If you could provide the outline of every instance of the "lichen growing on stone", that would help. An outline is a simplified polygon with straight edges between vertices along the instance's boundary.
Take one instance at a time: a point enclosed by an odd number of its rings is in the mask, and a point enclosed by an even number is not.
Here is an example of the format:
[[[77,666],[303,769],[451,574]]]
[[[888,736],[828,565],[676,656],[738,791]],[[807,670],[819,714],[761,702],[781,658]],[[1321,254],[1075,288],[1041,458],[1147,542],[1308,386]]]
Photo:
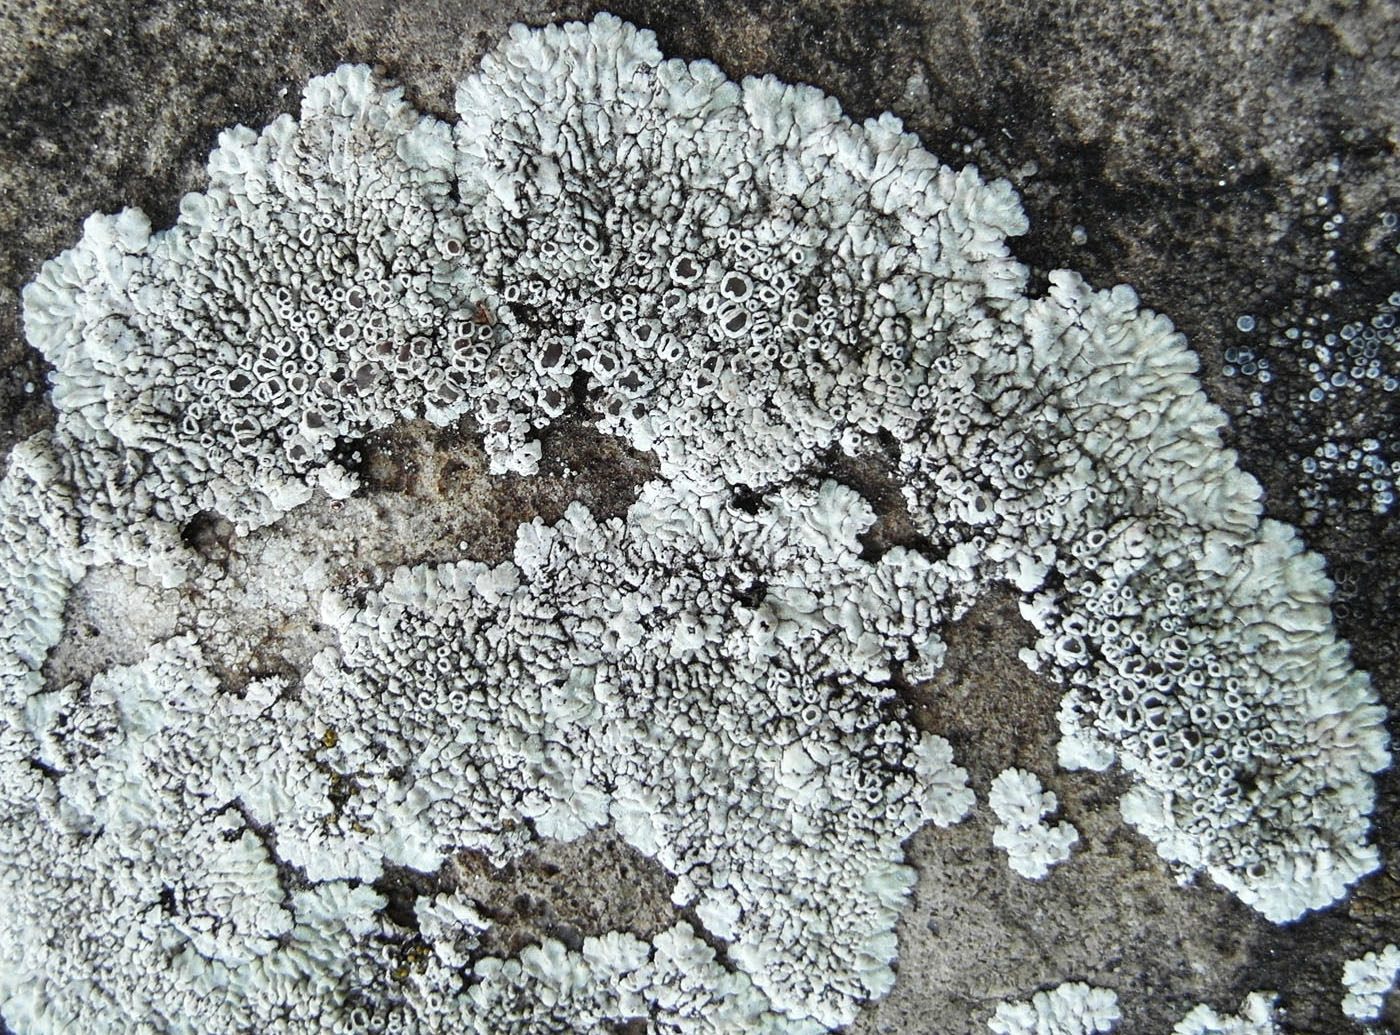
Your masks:
[[[992,781],[987,803],[999,822],[993,834],[993,844],[1007,852],[1009,867],[1024,878],[1036,880],[1044,879],[1051,867],[1068,860],[1073,845],[1078,841],[1078,832],[1067,822],[1047,823],[1043,820],[1058,809],[1056,794],[1043,790],[1039,777],[1025,770],[1012,768],[1002,772]]]
[[[1172,1035],[1279,1035],[1280,1030],[1275,1021],[1275,1005],[1278,997],[1272,993],[1252,992],[1244,999],[1237,1014],[1221,1015],[1207,1004],[1201,1004],[1192,1009],[1172,1030]]]
[[[1373,1021],[1380,1017],[1386,997],[1393,989],[1400,974],[1400,946],[1391,944],[1378,951],[1369,952],[1359,958],[1346,961],[1343,968],[1342,983],[1346,990],[1341,1006],[1345,1015],[1357,1021]]]
[[[1400,463],[1392,438],[1400,378],[1399,290],[1365,304],[1350,298],[1335,268],[1324,268],[1308,277],[1315,285],[1290,307],[1242,333],[1225,349],[1223,374],[1240,379],[1249,390],[1249,405],[1240,416],[1243,429],[1269,429],[1286,447],[1285,458],[1295,467],[1297,504],[1304,524],[1318,524],[1326,515],[1340,513],[1387,515],[1393,511]],[[1377,252],[1395,253],[1400,217],[1388,211],[1369,230]],[[1321,238],[1333,246],[1341,235],[1343,213],[1322,211]]]
[[[56,427],[18,447],[0,484],[2,665],[0,1010],[15,1031],[136,1030],[148,1017],[196,1031],[588,1030],[630,1018],[678,1031],[815,1031],[841,1025],[893,983],[894,923],[913,881],[901,843],[924,823],[955,823],[973,800],[947,742],[916,730],[897,688],[939,670],[943,627],[997,580],[1016,585],[1039,638],[1025,659],[1063,681],[1061,762],[1100,768],[1117,760],[1136,782],[1122,812],[1185,872],[1203,870],[1275,921],[1327,905],[1377,862],[1367,838],[1372,773],[1387,763],[1380,707],[1333,632],[1322,565],[1285,525],[1259,519],[1259,490],[1219,440],[1224,416],[1201,395],[1186,343],[1124,287],[1099,293],[1064,271],[1035,299],[1006,241],[1027,226],[1011,187],[939,165],[892,115],[854,125],[819,91],[758,78],[731,84],[712,64],[662,60],[653,36],[603,14],[591,23],[513,32],[459,88],[454,126],[420,115],[366,68],[346,66],[307,85],[299,118],[226,131],[173,229],[154,233],[139,211],[90,218],[79,244],[47,264],[25,292],[25,332],[51,364]],[[40,673],[73,586],[98,566],[127,565],[194,597],[219,591],[180,533],[210,512],[247,537],[313,499],[358,491],[345,454],[357,439],[408,418],[477,428],[495,474],[533,475],[550,426],[579,418],[655,458],[657,474],[622,518],[599,520],[582,507],[519,528],[513,562],[404,565],[357,599],[293,564],[268,579],[299,599],[315,584],[327,641],[303,671],[222,687],[203,646],[224,633],[196,622],[88,682],[49,688]],[[694,913],[648,943],[616,931],[571,948],[551,940],[508,960],[481,954],[470,902],[419,899],[416,930],[391,919],[370,883],[389,865],[431,870],[464,849],[505,861],[538,836],[571,839],[605,823],[675,876],[674,902]],[[871,505],[826,474],[837,453],[889,460],[922,543],[866,557]]]
[[[988,1026],[995,1035],[1097,1035],[1111,1031],[1121,1017],[1117,997],[1112,990],[1092,987],[1082,982],[1067,982],[1037,993],[1028,1001],[1012,1001],[999,1004]]]

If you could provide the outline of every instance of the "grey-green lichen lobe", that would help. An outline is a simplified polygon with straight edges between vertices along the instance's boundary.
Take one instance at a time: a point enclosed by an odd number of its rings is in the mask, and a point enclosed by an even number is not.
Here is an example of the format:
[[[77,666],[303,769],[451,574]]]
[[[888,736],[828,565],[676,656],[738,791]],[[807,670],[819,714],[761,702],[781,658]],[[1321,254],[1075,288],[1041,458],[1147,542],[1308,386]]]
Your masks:
[[[989,170],[1010,173],[1023,191],[1034,230],[1017,252],[1042,268],[1072,262],[1103,283],[1126,279],[1190,333],[1216,398],[1229,407],[1246,403],[1213,375],[1236,314],[1291,295],[1319,268],[1324,250],[1306,222],[1306,202],[1323,190],[1342,196],[1362,216],[1384,207],[1394,176],[1394,12],[1380,4],[1335,11],[1296,4],[1253,19],[1202,5],[1065,6],[988,5],[611,5],[620,14],[656,28],[667,53],[714,57],[732,74],[766,71],[824,86],[858,116],[893,108],[946,160],[958,165],[962,140]],[[132,11],[123,5],[17,9],[3,45],[10,74],[4,109],[0,258],[6,444],[44,421],[42,371],[15,331],[15,293],[40,261],[75,236],[78,219],[89,211],[140,202],[162,226],[181,190],[192,185],[216,130],[237,120],[259,126],[295,100],[295,85],[342,60],[372,59],[406,80],[423,110],[446,110],[451,82],[516,17],[539,23],[590,10],[522,5],[328,5],[318,13],[296,5],[243,5],[212,15],[192,5],[167,4]],[[1392,899],[1359,911],[1384,873],[1365,883],[1346,912],[1280,931],[1261,930],[1213,892],[1156,920],[1180,936],[1207,931],[1190,950],[1229,965],[1239,988],[1197,984],[1150,953],[1100,972],[1087,960],[1078,973],[1161,995],[1160,1008],[1127,1001],[1122,1032],[1166,1030],[1159,1023],[1207,995],[1226,1008],[1251,988],[1286,986],[1295,1031],[1344,1031],[1332,992],[1340,959],[1397,935]],[[1311,534],[1338,569],[1359,569],[1356,616],[1341,623],[1382,694],[1395,702],[1396,638],[1378,605],[1396,569],[1393,541],[1368,542],[1371,526],[1325,523]],[[1050,881],[1070,904],[1108,883],[1118,897],[1136,866],[1157,866],[1131,838],[1113,839],[1086,801],[1057,785],[1094,851],[1077,885],[1073,863]],[[1114,945],[1085,939],[1092,913],[1063,940],[1023,949],[1014,986],[969,990],[968,999],[1009,993],[1062,975],[1034,969],[1076,958],[1066,946]],[[982,864],[938,870],[943,895],[972,897],[997,862],[980,823],[955,835]],[[1244,443],[1246,464],[1280,498],[1296,475],[1271,460],[1275,444],[1263,434]],[[1035,926],[1047,889],[1037,887],[1003,907],[1009,924]],[[910,940],[902,946],[901,973],[929,972],[940,951]],[[871,1017],[900,1026],[925,1022],[916,1005],[902,1022],[895,1008],[910,991],[902,985]],[[1374,256],[1352,241],[1339,261],[1346,276],[1363,282]],[[1381,844],[1394,844],[1394,788],[1382,777]],[[1033,730],[1038,700],[1029,692],[1007,727]],[[997,686],[999,661],[972,672],[963,686]],[[1233,924],[1250,931],[1248,951],[1215,933]],[[988,633],[1016,637],[1016,621],[990,619]],[[1005,760],[973,772],[979,793]],[[1141,892],[1144,905],[1156,901],[1158,873]],[[1085,227],[1085,244],[1072,244],[1073,226]]]

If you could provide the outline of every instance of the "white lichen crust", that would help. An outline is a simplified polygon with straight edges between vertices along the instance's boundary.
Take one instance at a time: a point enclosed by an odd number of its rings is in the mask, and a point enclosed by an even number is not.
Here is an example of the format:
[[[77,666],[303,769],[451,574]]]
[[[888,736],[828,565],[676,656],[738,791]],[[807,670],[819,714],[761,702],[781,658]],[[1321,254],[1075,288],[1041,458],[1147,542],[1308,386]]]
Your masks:
[[[1400,947],[1390,943],[1378,952],[1369,952],[1360,958],[1346,961],[1343,968],[1342,982],[1347,991],[1341,1003],[1343,1013],[1355,1020],[1365,1022],[1380,1018],[1386,996],[1393,990],[1400,973]]]
[[[1275,993],[1251,992],[1244,1000],[1238,1013],[1222,1016],[1207,1004],[1201,1004],[1192,1009],[1172,1030],[1172,1035],[1280,1035],[1281,1031],[1275,1020],[1275,1006],[1278,997]]]
[[[860,561],[854,535],[872,519],[867,504],[850,490],[828,481],[816,489],[784,489],[755,517],[722,500],[649,485],[624,521],[596,522],[577,504],[557,526],[523,526],[514,563],[405,568],[359,611],[331,597],[323,610],[339,632],[340,650],[317,659],[303,694],[320,721],[341,733],[322,759],[359,789],[333,818],[329,803],[277,819],[280,851],[314,878],[377,875],[380,856],[421,870],[437,869],[446,844],[475,848],[503,862],[524,846],[528,831],[568,841],[605,822],[676,876],[675,904],[692,905],[709,930],[730,942],[729,955],[782,1008],[835,1025],[850,1001],[830,984],[840,974],[864,995],[881,994],[892,983],[893,923],[915,873],[899,863],[901,842],[926,822],[960,819],[972,802],[946,743],[892,719],[888,667],[906,655],[914,619],[900,614],[896,584],[938,583],[937,566],[897,550],[872,565]],[[769,599],[756,608],[739,595],[760,577],[769,580]],[[859,615],[851,626],[834,625],[823,613]],[[366,757],[371,744],[392,745],[377,757]],[[402,703],[391,714],[382,707],[386,695]]]
[[[1009,867],[1024,878],[1035,880],[1044,879],[1051,867],[1067,860],[1079,834],[1068,822],[1046,823],[1042,820],[1056,811],[1058,803],[1054,792],[1043,791],[1039,778],[1026,770],[1011,768],[1002,772],[993,780],[988,797],[988,805],[999,820],[993,834],[993,844],[1007,852]]]
[[[1097,1035],[1111,1031],[1121,1016],[1116,993],[1109,989],[1092,987],[1082,982],[1063,983],[1046,991],[1037,992],[1030,1001],[1012,1001],[999,1003],[993,1016],[987,1023],[994,1035]]]
[[[811,1031],[842,1024],[891,985],[895,919],[913,880],[900,845],[919,825],[959,820],[973,801],[947,742],[916,730],[895,688],[935,673],[945,653],[940,631],[994,581],[1014,583],[1040,639],[1025,657],[1064,681],[1062,762],[1101,767],[1117,759],[1136,780],[1122,812],[1184,870],[1203,870],[1276,921],[1328,904],[1377,861],[1366,839],[1374,772],[1388,762],[1379,705],[1333,633],[1323,566],[1284,525],[1259,519],[1259,489],[1221,445],[1222,414],[1201,395],[1186,343],[1124,287],[1098,293],[1063,271],[1036,300],[1006,242],[1027,225],[1010,186],[940,165],[891,115],[854,125],[819,91],[765,79],[733,84],[708,62],[663,61],[652,36],[603,14],[589,24],[516,30],[459,89],[455,126],[420,115],[364,67],[346,66],[307,85],[299,118],[226,131],[209,161],[209,189],[183,199],[176,227],[154,234],[141,212],[90,217],[78,245],[46,264],[24,294],[25,333],[51,364],[56,426],[16,448],[0,486],[0,814],[0,1011],[15,1032],[101,1031],[557,1031],[641,1018],[649,1031]],[[224,688],[190,628],[88,681],[50,688],[41,674],[71,588],[95,565],[125,565],[196,599],[214,586],[180,532],[207,511],[251,534],[321,493],[343,500],[358,490],[345,458],[358,438],[406,418],[475,423],[496,474],[536,472],[542,430],[568,414],[653,455],[659,472],[624,518],[600,522],[576,506],[556,526],[522,525],[512,563],[404,567],[364,598],[323,597],[326,644],[307,670]],[[420,900],[416,932],[390,921],[372,883],[389,863],[429,871],[465,848],[504,862],[536,836],[570,839],[604,823],[675,875],[675,900],[729,948],[718,958],[688,923],[645,943],[615,931],[572,950],[551,941],[506,961],[481,955],[470,902]],[[889,459],[926,548],[864,556],[871,506],[821,473],[836,453]]]

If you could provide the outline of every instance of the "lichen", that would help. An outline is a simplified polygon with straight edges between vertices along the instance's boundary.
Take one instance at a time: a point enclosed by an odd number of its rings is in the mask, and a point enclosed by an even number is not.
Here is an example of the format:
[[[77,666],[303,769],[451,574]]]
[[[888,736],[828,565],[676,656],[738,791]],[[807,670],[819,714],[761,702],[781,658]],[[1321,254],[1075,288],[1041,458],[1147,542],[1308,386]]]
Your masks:
[[[945,740],[915,729],[898,690],[939,670],[943,628],[997,581],[1016,586],[1039,639],[1024,658],[1063,681],[1061,762],[1100,768],[1117,761],[1135,781],[1122,813],[1186,872],[1203,870],[1275,921],[1328,905],[1377,860],[1366,840],[1374,771],[1388,763],[1379,705],[1333,633],[1322,565],[1285,525],[1260,519],[1259,489],[1219,439],[1224,415],[1201,394],[1184,340],[1124,287],[1099,293],[1063,270],[1036,299],[1007,242],[1027,226],[1011,187],[942,166],[890,115],[855,125],[820,91],[757,78],[731,84],[712,64],[662,60],[652,36],[603,14],[590,24],[516,30],[459,89],[455,125],[422,116],[366,68],[348,65],[307,85],[299,118],[225,132],[209,161],[209,188],[184,198],[175,227],[155,234],[139,211],[89,218],[78,245],[46,264],[24,294],[27,337],[51,363],[55,428],[19,446],[0,485],[1,803],[4,819],[0,1010],[16,1031],[136,1030],[151,1016],[175,1030],[588,1030],[628,1018],[687,1031],[814,1031],[841,1025],[893,983],[894,922],[913,882],[901,845],[920,825],[961,819],[973,798]],[[477,429],[495,475],[534,476],[551,427],[580,420],[654,458],[654,475],[623,516],[600,518],[581,506],[519,527],[512,561],[404,564],[358,596],[335,591],[314,559],[285,552],[245,598],[213,578],[182,532],[213,514],[241,540],[317,501],[361,492],[347,455],[363,437],[407,419]],[[675,876],[674,903],[694,912],[649,942],[615,931],[571,948],[550,939],[510,959],[480,955],[469,901],[423,903],[416,932],[391,919],[372,883],[388,865],[429,871],[465,849],[505,862],[538,837],[575,838],[604,823]],[[196,615],[133,661],[69,686],[44,685],[70,588],[100,566],[124,566],[194,599]],[[322,628],[304,668],[221,687],[209,657],[238,633],[196,601],[213,596],[220,606],[319,606]],[[921,543],[865,557],[870,504],[826,474],[840,455],[888,458]]]
[[[996,1035],[1095,1035],[1111,1031],[1121,1016],[1116,994],[1112,990],[1092,987],[1082,982],[1067,982],[1037,993],[1028,1001],[1012,1001],[999,1004],[987,1027]]]
[[[1039,778],[1025,770],[1012,768],[1002,772],[992,781],[987,803],[999,821],[993,836],[993,843],[1007,852],[1009,867],[1024,878],[1036,880],[1044,879],[1051,867],[1068,860],[1073,845],[1078,841],[1078,832],[1067,822],[1048,824],[1042,819],[1056,811],[1058,804],[1055,793],[1043,791]]]
[[[1346,961],[1343,968],[1342,982],[1346,990],[1341,1006],[1345,1015],[1357,1021],[1373,1021],[1380,1017],[1386,997],[1393,989],[1400,972],[1400,947],[1391,944],[1378,951],[1369,952],[1359,958]]]
[[[1237,1014],[1221,1015],[1207,1004],[1201,1004],[1193,1008],[1172,1030],[1172,1035],[1279,1035],[1280,1030],[1275,1021],[1277,995],[1252,991],[1243,1001]]]
[[[1304,525],[1319,524],[1328,514],[1387,515],[1393,511],[1400,464],[1392,439],[1400,377],[1399,291],[1365,301],[1340,278],[1335,260],[1345,218],[1324,196],[1320,235],[1332,264],[1308,275],[1301,283],[1313,286],[1285,309],[1240,329],[1224,353],[1223,374],[1240,382],[1249,391],[1240,424],[1245,434],[1265,435],[1287,444],[1281,455],[1293,468],[1296,500]],[[1399,217],[1387,211],[1370,228],[1367,250],[1389,261],[1389,276],[1395,276]]]

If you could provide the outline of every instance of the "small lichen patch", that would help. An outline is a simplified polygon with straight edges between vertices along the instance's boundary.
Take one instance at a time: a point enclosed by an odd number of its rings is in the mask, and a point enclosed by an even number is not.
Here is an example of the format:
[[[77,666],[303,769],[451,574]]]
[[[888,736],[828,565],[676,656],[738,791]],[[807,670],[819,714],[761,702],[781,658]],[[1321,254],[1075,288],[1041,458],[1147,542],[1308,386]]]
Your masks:
[[[1092,987],[1082,982],[1062,983],[1046,991],[1038,992],[1028,1001],[1012,1001],[999,1004],[987,1027],[996,1035],[1095,1035],[1111,1031],[1120,1017],[1117,996],[1112,990]]]
[[[1357,959],[1346,961],[1341,980],[1347,992],[1342,1001],[1342,1012],[1357,1021],[1373,1021],[1380,1017],[1386,997],[1393,989],[1400,972],[1400,947],[1392,944],[1379,951],[1369,952]]]
[[[1241,422],[1243,435],[1288,443],[1283,459],[1293,468],[1293,493],[1304,524],[1317,525],[1325,515],[1336,513],[1387,515],[1394,509],[1400,472],[1400,457],[1392,440],[1400,391],[1400,292],[1391,285],[1382,289],[1350,290],[1334,265],[1302,280],[1300,287],[1312,287],[1287,309],[1239,334],[1225,350],[1223,372],[1247,392]],[[1375,219],[1367,251],[1391,258],[1390,277],[1400,272],[1394,256],[1400,249],[1394,213]],[[1322,236],[1335,243],[1344,222],[1340,213],[1327,218]],[[1333,261],[1338,256],[1334,245],[1326,254]]]
[[[999,821],[993,835],[993,844],[1007,852],[1010,868],[1023,877],[1034,880],[1044,879],[1051,867],[1068,860],[1072,846],[1080,839],[1077,830],[1067,822],[1046,823],[1043,818],[1058,810],[1058,800],[1053,792],[1043,791],[1039,778],[1026,770],[1011,768],[1001,773],[993,780],[988,797],[988,805]]]
[[[1274,993],[1251,992],[1242,1003],[1238,1013],[1221,1016],[1210,1005],[1202,1004],[1195,1007],[1173,1028],[1172,1035],[1279,1035],[1281,1030],[1275,1021],[1275,1007],[1278,997]]]

